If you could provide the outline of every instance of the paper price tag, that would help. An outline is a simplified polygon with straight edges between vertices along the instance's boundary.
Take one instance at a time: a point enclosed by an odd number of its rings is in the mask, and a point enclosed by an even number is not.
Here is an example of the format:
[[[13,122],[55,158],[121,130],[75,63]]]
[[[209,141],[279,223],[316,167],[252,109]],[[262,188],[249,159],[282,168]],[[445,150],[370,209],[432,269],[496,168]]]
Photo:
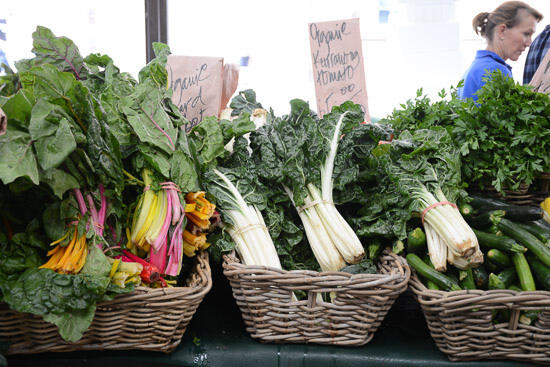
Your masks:
[[[350,100],[362,106],[366,120],[370,120],[368,105],[362,48],[359,24],[359,19],[348,19],[335,21],[312,23],[308,24],[313,70],[313,77],[315,86],[318,115],[321,116],[330,111],[333,106],[341,104],[346,101]]]
[[[209,57],[179,56],[169,55],[167,61],[166,67],[168,75],[168,85],[173,90],[172,101],[182,114],[189,122],[185,127],[187,133],[195,126],[201,122],[206,116],[219,116],[222,96],[223,78],[223,58]]]

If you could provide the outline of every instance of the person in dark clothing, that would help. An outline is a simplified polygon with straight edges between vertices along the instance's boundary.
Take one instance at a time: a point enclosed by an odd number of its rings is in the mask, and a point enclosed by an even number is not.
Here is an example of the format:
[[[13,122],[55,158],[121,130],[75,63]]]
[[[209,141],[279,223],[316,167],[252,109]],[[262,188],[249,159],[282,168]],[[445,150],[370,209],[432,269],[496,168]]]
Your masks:
[[[547,25],[545,29],[535,38],[531,45],[526,59],[523,76],[523,85],[529,84],[539,66],[541,62],[544,58],[547,52],[550,48],[550,25]]]

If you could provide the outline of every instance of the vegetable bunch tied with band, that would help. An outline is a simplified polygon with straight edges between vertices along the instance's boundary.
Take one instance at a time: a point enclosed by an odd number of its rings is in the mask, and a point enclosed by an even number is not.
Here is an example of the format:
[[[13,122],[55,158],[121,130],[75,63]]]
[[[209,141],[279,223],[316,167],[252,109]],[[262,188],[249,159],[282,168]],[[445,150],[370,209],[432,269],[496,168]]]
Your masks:
[[[53,241],[51,245],[55,247],[48,252],[49,259],[42,267],[68,274],[76,274],[84,267],[89,250],[88,245],[102,248],[107,244],[120,240],[121,232],[120,215],[124,207],[119,195],[123,192],[122,158],[118,143],[110,128],[100,100],[88,87],[95,72],[80,55],[75,45],[65,37],[55,37],[47,28],[39,27],[33,34],[34,58],[16,62],[21,87],[14,94],[2,100],[2,107],[10,119],[6,134],[0,137],[0,178],[5,185],[22,186],[30,183],[46,187],[63,201],[48,210],[50,224],[47,233]]]
[[[310,109],[306,102],[299,100],[291,100],[291,114],[281,117],[275,117],[272,111],[267,116],[266,123],[250,134],[250,146],[242,145],[234,147],[234,153],[240,149],[250,153],[249,165],[262,184],[274,191],[270,195],[277,204],[293,206],[302,224],[310,246],[322,270],[327,271],[337,271],[345,267],[346,263],[355,264],[361,261],[365,254],[362,244],[355,233],[335,207],[332,196],[334,180],[335,162],[339,153],[338,148],[341,135],[349,132],[363,120],[360,108],[352,103],[344,105],[319,119]],[[233,104],[241,114],[250,106],[257,107],[250,95],[244,94]],[[243,103],[247,98],[249,103]]]
[[[0,136],[0,179],[4,196],[8,204],[22,195],[34,199],[27,205],[35,211],[31,219],[22,215],[26,208],[19,207],[11,213],[14,219],[29,220],[26,228],[18,223],[17,233],[9,234],[2,246],[2,254],[10,254],[13,262],[0,261],[0,285],[2,299],[14,310],[36,314],[57,325],[61,336],[68,341],[77,341],[92,322],[97,302],[111,298],[114,294],[132,292],[133,283],[123,288],[115,285],[109,277],[109,262],[103,252],[122,241],[124,204],[121,197],[124,190],[123,161],[119,143],[111,128],[112,113],[96,88],[105,77],[105,68],[111,68],[109,76],[120,81],[120,88],[132,88],[133,84],[120,75],[108,57],[100,58],[106,67],[99,67],[97,54],[83,58],[72,41],[64,37],[55,37],[49,29],[38,26],[33,35],[33,58],[16,62],[17,72],[11,76],[9,89],[3,84],[0,105],[8,117],[7,132]]]
[[[114,109],[120,112],[121,119],[127,124],[118,124],[116,128],[118,134],[126,137],[125,144],[122,149],[126,154],[125,165],[125,174],[128,182],[138,187],[128,192],[137,193],[137,199],[131,206],[133,210],[127,221],[127,242],[125,247],[134,255],[144,259],[146,269],[152,268],[158,274],[176,277],[181,273],[184,254],[191,258],[199,250],[204,250],[209,246],[205,233],[209,230],[211,217],[215,214],[215,206],[205,198],[205,193],[200,191],[196,169],[197,163],[189,148],[187,137],[182,127],[185,122],[178,109],[171,101],[171,90],[166,88],[168,81],[165,65],[170,51],[167,45],[154,44],[156,58],[140,71],[140,79],[131,93],[114,105]],[[129,260],[127,254],[121,259]]]

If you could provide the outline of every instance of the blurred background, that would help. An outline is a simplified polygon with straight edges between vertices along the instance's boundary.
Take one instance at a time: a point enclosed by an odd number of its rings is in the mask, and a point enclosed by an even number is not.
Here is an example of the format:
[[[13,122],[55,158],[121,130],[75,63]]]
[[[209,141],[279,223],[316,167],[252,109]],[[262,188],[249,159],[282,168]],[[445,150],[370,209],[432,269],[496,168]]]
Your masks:
[[[485,48],[485,41],[474,33],[471,24],[472,18],[481,11],[491,11],[503,1],[485,0],[385,0],[280,0],[267,2],[252,0],[215,0],[189,1],[167,0],[167,39],[173,54],[196,56],[222,56],[226,62],[240,65],[239,90],[253,88],[265,107],[272,107],[278,115],[289,111],[288,101],[293,98],[306,99],[315,110],[315,97],[307,23],[360,17],[361,34],[370,112],[373,117],[384,117],[406,100],[414,97],[417,89],[422,88],[425,93],[435,98],[440,90],[457,84],[474,57],[476,50]],[[31,56],[32,42],[31,36],[37,25],[43,25],[51,29],[56,36],[67,36],[79,46],[81,54],[100,53],[111,56],[119,68],[136,76],[146,62],[145,8],[143,2],[132,0],[82,0],[77,2],[69,0],[35,1],[27,0],[3,0],[0,5],[0,62],[6,62],[14,68],[14,61]],[[538,25],[536,35],[550,22],[550,1],[546,0],[525,1],[546,16]],[[510,62],[515,80],[521,81],[527,49],[517,62]]]

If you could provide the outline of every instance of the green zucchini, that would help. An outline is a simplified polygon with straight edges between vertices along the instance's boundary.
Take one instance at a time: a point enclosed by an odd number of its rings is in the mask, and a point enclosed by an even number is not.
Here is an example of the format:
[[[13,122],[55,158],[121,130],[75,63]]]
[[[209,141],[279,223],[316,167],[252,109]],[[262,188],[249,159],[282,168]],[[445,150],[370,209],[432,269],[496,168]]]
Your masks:
[[[485,211],[497,209],[504,207],[508,205],[508,203],[495,199],[474,195],[470,195],[471,200],[470,205],[480,211]]]
[[[461,214],[464,218],[470,217],[474,215],[474,209],[471,205],[466,203],[463,203],[459,205],[459,210]]]
[[[480,266],[476,268],[471,269],[473,270],[472,271],[476,287],[479,289],[487,289],[488,283],[488,275],[486,270],[484,266]]]
[[[539,219],[541,220],[534,221],[532,222],[536,225],[547,230],[548,231],[550,231],[550,223],[543,219]]]
[[[504,288],[507,288],[516,280],[517,276],[516,270],[514,267],[510,267],[501,271],[498,275],[498,277],[503,284],[504,284]]]
[[[441,288],[435,283],[429,280],[426,280],[426,287],[431,290],[441,290]],[[428,255],[424,256],[423,260],[427,265],[433,269],[434,269],[434,267]]]
[[[506,289],[506,287],[504,283],[502,281],[495,273],[491,273],[490,275],[489,273],[488,289],[492,290],[497,289]]]
[[[511,260],[509,256],[503,252],[497,249],[492,248],[494,249],[490,249],[487,253],[487,259],[498,267],[502,269],[510,266],[511,264]]]
[[[513,222],[509,220],[503,218],[497,225],[502,232],[506,235],[514,239],[524,246],[542,261],[546,266],[550,266],[550,248],[547,247],[533,235],[519,226]]]
[[[505,218],[514,221],[520,222],[533,221],[538,220],[543,218],[544,212],[541,207],[533,206],[514,206],[512,207],[508,207],[503,209],[506,213]]]
[[[491,249],[493,248],[508,252],[524,252],[528,249],[518,244],[515,240],[505,236],[500,236],[474,229],[473,230],[476,236],[480,245],[480,246]]]
[[[503,236],[503,235],[502,231],[498,229],[497,225],[494,224],[485,230],[489,233],[499,236]]]
[[[507,288],[510,290],[518,291],[522,291],[522,290],[518,285],[512,284],[514,285],[511,285]]]
[[[444,274],[451,279],[457,284],[461,283],[460,282],[459,277],[459,272],[458,268],[454,267],[448,267],[448,268]]]
[[[413,230],[409,232],[407,239],[407,251],[410,252],[418,253],[426,248],[427,243],[425,234],[422,228],[418,227]]]
[[[537,238],[548,246],[550,242],[550,230],[547,230],[539,226],[533,222],[525,222],[521,223],[517,223],[518,225],[532,234],[537,237]]]
[[[515,205],[495,199],[478,197],[480,196],[471,195],[472,201],[469,203],[480,212],[483,212],[497,210],[504,210],[506,214],[505,218],[516,221],[533,221],[543,218],[543,212],[542,208],[535,206],[525,206]]]
[[[476,289],[475,281],[474,280],[473,273],[471,268],[470,268],[466,270],[460,270],[459,275],[460,273],[459,279],[460,277],[460,286],[464,289]]]
[[[550,290],[550,267],[545,266],[542,262],[535,258],[529,258],[529,264],[533,273],[539,284],[542,288],[546,290]]]
[[[481,229],[487,228],[498,221],[499,218],[503,218],[506,213],[502,210],[492,210],[480,214],[480,215],[473,217],[467,219],[468,224],[474,228]]]
[[[523,253],[513,253],[512,257],[515,267],[516,272],[518,276],[520,283],[522,289],[526,291],[535,291],[536,289],[534,280],[529,265],[525,256]]]
[[[461,290],[460,286],[453,280],[447,276],[437,271],[424,262],[416,255],[412,253],[408,253],[406,257],[407,261],[411,267],[415,269],[422,277],[435,283],[439,286],[444,290],[451,291]]]

